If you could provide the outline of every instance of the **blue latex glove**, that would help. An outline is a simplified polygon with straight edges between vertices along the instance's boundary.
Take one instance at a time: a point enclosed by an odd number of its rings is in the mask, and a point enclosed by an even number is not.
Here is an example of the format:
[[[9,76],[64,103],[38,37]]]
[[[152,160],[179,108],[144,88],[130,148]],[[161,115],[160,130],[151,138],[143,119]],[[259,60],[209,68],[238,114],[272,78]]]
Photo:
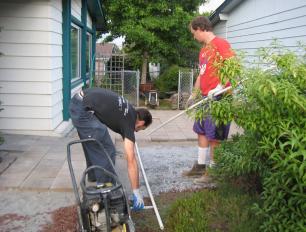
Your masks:
[[[134,190],[133,191],[133,205],[132,210],[137,211],[142,210],[144,207],[144,203],[143,198],[139,190],[140,189],[136,189]]]

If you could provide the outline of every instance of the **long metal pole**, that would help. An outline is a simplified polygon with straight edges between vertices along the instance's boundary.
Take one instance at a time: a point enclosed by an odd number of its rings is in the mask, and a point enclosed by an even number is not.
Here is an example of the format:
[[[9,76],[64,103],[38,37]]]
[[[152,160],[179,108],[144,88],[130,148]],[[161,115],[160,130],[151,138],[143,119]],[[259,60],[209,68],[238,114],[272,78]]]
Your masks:
[[[140,77],[139,70],[137,70],[136,75],[136,81],[137,85],[136,83],[137,87],[136,85],[137,92],[136,90],[137,96],[136,95],[137,99],[137,101],[136,99],[137,103],[137,107],[139,107],[139,87]]]
[[[180,102],[181,88],[181,70],[179,70],[179,75],[178,79],[179,77],[178,84],[178,92],[177,105],[177,109],[180,109]]]
[[[140,155],[140,154],[137,143],[135,141],[135,146],[138,159],[141,169],[144,179],[147,189],[149,196],[151,200],[154,211],[158,221],[160,229],[163,230],[164,230],[164,226],[162,221],[158,210],[152,193],[151,189],[149,185],[145,171],[143,165]]]
[[[161,124],[149,132],[147,135],[148,136],[155,132],[155,131],[159,129],[167,124],[180,116],[185,113],[189,110],[194,108],[199,105],[205,101],[209,100],[208,99],[208,97],[205,98],[194,104],[178,114],[172,117],[165,122]],[[227,91],[232,88],[232,86],[228,86],[230,87],[227,87],[215,93],[213,96],[217,96]]]

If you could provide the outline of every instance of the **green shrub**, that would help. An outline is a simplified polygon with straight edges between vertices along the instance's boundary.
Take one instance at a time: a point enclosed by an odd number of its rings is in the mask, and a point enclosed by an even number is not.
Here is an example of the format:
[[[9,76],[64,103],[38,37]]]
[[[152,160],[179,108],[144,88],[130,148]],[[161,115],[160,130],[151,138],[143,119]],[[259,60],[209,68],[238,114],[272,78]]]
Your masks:
[[[178,89],[178,84],[179,70],[184,71],[188,70],[185,68],[180,67],[176,65],[173,65],[168,68],[154,81],[154,85],[160,92],[164,92],[177,91]]]
[[[162,92],[177,91],[178,85],[179,66],[175,65],[172,65],[161,74],[154,82],[154,84],[159,91]]]
[[[253,207],[262,218],[261,231],[306,231],[306,222],[305,218],[306,206],[305,190],[306,186],[306,139],[305,135],[306,127],[306,77],[305,48],[299,56],[292,52],[283,50],[278,47],[273,47],[269,49],[261,49],[260,54],[260,62],[265,64],[265,68],[244,69],[240,66],[240,72],[236,62],[225,62],[219,65],[224,66],[220,72],[225,77],[234,77],[238,74],[245,79],[238,88],[238,92],[217,102],[210,102],[211,108],[211,113],[218,123],[234,121],[248,133],[234,140],[216,150],[217,169],[216,174],[222,178],[247,177],[261,179],[262,190],[261,194],[262,204],[257,204]],[[208,111],[202,108],[198,110],[197,117],[203,117]],[[235,83],[240,82],[238,77]]]
[[[267,172],[267,166],[264,165],[264,162],[258,162],[258,159],[262,159],[261,154],[257,151],[258,144],[258,140],[256,139],[256,135],[247,132],[243,135],[239,135],[233,136],[233,140],[224,141],[220,146],[216,148],[215,153],[215,160],[218,168],[212,170],[212,174],[221,182],[223,181],[233,183],[231,184],[236,185],[251,193],[256,193],[262,191],[261,177],[263,173]]]

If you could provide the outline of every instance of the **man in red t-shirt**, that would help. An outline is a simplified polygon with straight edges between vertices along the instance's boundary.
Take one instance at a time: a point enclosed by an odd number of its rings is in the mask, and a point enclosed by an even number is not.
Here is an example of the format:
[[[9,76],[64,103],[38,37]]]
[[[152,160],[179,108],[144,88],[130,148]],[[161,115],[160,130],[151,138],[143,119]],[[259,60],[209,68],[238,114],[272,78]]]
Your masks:
[[[215,63],[231,57],[234,55],[229,43],[225,40],[216,36],[212,31],[212,26],[208,18],[202,16],[198,16],[191,21],[190,26],[190,30],[196,40],[203,45],[203,46],[199,54],[199,66],[200,72],[193,87],[200,90],[203,97],[211,97],[215,93],[223,89],[223,87],[218,76],[217,69]],[[202,176],[199,178],[194,180],[194,183],[198,184],[202,183],[206,183],[210,181],[210,179],[207,174],[206,169],[208,166],[212,167],[214,163],[213,158],[213,153],[214,149],[220,142],[220,140],[226,139],[228,135],[230,125],[216,126],[210,115],[202,120],[194,122],[193,131],[198,134],[198,160],[194,165],[191,170],[182,172],[184,176]],[[213,99],[218,100],[222,97],[218,96]],[[190,101],[195,97],[191,94]],[[225,86],[229,86],[228,82]]]

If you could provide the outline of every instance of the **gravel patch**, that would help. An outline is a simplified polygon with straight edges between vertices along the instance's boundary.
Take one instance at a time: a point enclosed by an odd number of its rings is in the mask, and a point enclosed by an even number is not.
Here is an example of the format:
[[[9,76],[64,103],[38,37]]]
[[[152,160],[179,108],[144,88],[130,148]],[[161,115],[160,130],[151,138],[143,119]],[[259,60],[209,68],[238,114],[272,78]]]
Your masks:
[[[193,184],[193,178],[183,177],[181,171],[190,169],[197,158],[197,147],[193,141],[193,143],[189,143],[183,143],[165,144],[161,143],[157,144],[152,144],[149,146],[143,146],[139,145],[139,150],[145,171],[150,187],[152,191],[153,195],[157,195],[163,192],[176,191],[180,192],[189,189],[196,189],[201,187]],[[145,197],[147,193],[144,180],[141,177],[140,180],[141,190]]]

